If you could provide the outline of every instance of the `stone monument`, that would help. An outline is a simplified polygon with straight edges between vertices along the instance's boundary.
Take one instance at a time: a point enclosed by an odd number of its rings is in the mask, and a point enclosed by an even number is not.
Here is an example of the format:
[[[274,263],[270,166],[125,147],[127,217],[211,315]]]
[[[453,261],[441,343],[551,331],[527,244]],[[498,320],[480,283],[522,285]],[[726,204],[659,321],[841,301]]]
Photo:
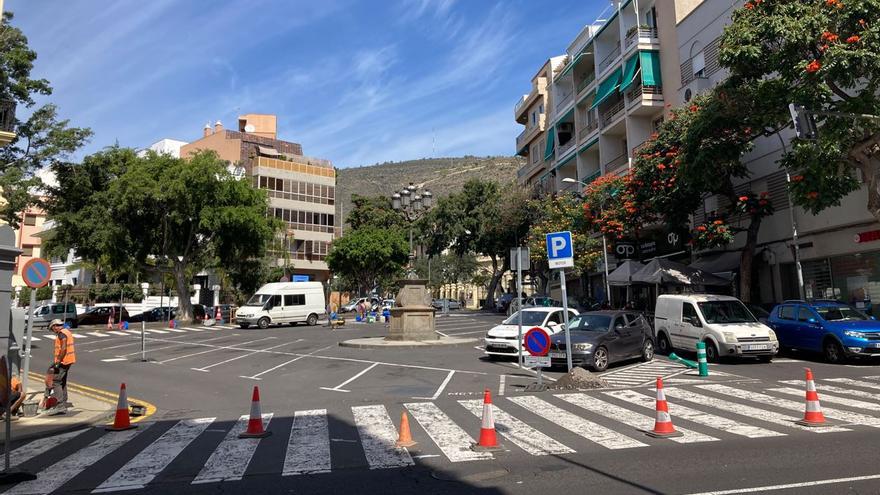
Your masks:
[[[431,304],[431,296],[427,289],[428,279],[404,279],[399,281],[400,288],[395,305],[391,310],[391,321],[389,333],[384,340],[405,341],[420,341],[437,340],[440,336],[435,332],[434,317],[435,310]]]

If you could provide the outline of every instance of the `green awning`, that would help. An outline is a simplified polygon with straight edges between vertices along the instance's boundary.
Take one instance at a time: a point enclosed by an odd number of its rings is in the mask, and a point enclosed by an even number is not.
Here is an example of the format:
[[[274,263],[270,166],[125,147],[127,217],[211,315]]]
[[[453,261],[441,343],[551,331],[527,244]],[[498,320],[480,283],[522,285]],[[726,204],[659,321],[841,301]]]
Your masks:
[[[555,78],[560,79],[573,69],[573,68],[586,53],[582,52],[576,56],[573,60],[570,60],[570,62],[560,75]]]
[[[555,140],[555,125],[548,130],[547,140],[544,158],[545,161],[550,159],[553,154],[554,150]]]
[[[572,160],[577,156],[577,153],[572,153],[568,158],[561,162],[557,164],[554,168],[554,170],[557,170]]]
[[[595,90],[593,90],[587,93],[576,102],[576,105],[579,105],[586,100],[591,98],[595,98],[595,94],[596,94]]]
[[[578,150],[578,154],[586,150],[595,145],[598,141],[598,137],[595,138],[584,145]]]
[[[610,76],[599,84],[596,97],[593,102],[590,108],[591,109],[596,107],[611,96],[619,87],[621,78],[621,70],[618,66]]]
[[[627,59],[625,66],[623,74],[622,82],[620,87],[620,91],[623,92],[627,90],[631,86],[635,79],[636,72],[639,64],[640,55],[635,55],[628,60]]]
[[[639,55],[642,71],[642,82],[644,86],[662,86],[661,72],[659,56],[659,52],[655,51],[641,51]]]
[[[568,112],[555,122],[559,123],[573,116],[574,111],[574,107],[572,107]]]

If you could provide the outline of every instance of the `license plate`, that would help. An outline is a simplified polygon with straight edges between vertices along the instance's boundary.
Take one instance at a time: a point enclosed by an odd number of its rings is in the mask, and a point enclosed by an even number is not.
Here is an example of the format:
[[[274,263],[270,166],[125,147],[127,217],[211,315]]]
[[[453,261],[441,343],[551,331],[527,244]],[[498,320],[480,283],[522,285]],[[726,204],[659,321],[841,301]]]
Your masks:
[[[563,359],[567,357],[565,352],[550,352],[549,355],[552,358]]]
[[[766,344],[752,344],[750,345],[743,345],[743,350],[768,350],[770,345]]]
[[[880,343],[872,343],[867,347],[874,348],[880,348]]]

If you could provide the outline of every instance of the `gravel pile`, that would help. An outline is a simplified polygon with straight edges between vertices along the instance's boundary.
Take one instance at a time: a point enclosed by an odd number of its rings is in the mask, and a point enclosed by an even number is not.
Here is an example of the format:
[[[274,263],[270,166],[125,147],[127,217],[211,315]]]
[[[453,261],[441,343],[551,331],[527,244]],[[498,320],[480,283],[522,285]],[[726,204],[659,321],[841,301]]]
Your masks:
[[[608,386],[607,382],[601,378],[580,367],[575,367],[568,373],[549,386],[549,388],[556,390],[579,390],[603,388]]]

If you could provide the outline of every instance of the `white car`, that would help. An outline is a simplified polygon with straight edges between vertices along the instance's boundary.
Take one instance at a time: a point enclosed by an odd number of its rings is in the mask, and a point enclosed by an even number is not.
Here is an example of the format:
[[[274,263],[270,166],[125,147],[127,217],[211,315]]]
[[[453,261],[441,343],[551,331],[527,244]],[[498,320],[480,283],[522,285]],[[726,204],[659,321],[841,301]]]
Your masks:
[[[508,317],[505,321],[489,330],[485,338],[485,353],[491,358],[499,356],[517,356],[521,347],[521,343],[518,338],[518,312]],[[541,327],[551,335],[564,331],[564,316],[562,308],[554,307],[534,307],[522,309],[522,316],[523,334],[533,327]],[[579,314],[576,310],[569,309],[569,321]],[[523,348],[523,355],[530,355],[528,351]]]

